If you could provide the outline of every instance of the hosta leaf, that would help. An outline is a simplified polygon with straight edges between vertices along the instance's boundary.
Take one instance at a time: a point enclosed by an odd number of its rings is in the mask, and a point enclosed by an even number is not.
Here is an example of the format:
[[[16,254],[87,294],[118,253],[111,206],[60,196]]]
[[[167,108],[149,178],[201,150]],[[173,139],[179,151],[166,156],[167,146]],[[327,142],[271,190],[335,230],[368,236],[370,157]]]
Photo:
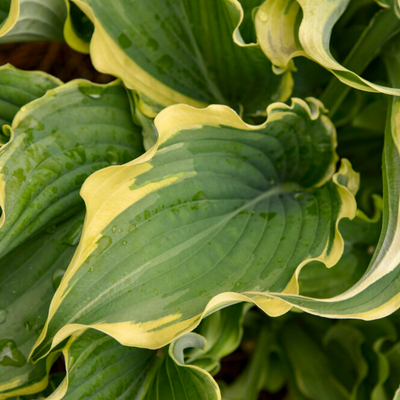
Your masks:
[[[257,399],[263,386],[259,383],[265,380],[265,387],[268,393],[275,393],[286,384],[287,398],[299,400],[335,400],[339,399],[354,400],[390,400],[398,388],[399,376],[396,364],[399,336],[399,314],[375,321],[332,320],[320,318],[303,313],[295,313],[291,312],[280,318],[268,318],[256,312],[249,312],[246,317],[244,339],[242,350],[251,349],[250,359],[246,366],[234,383],[222,389],[223,398],[227,400]],[[235,371],[235,363],[230,367]]]
[[[122,346],[114,339],[100,332],[91,330],[73,335],[63,351],[65,357],[67,369],[67,376],[57,390],[47,400],[74,400],[78,398],[82,400],[89,399],[95,400],[106,399],[147,399],[151,400],[162,399],[187,400],[215,400],[220,399],[218,386],[209,374],[197,367],[185,364],[183,357],[184,349],[195,347],[204,347],[204,340],[201,336],[194,334],[187,334],[179,339],[168,348],[157,351]]]
[[[6,10],[8,11],[3,23],[3,25],[0,29],[0,43],[16,42],[21,41],[29,41],[46,40],[63,41],[63,29],[65,21],[67,17],[67,8],[64,0],[3,0],[1,7],[4,16]]]
[[[0,203],[3,213],[1,218],[0,241],[0,255],[5,254],[35,232],[64,219],[83,208],[83,202],[79,195],[80,188],[85,179],[93,172],[106,166],[130,161],[142,153],[141,137],[137,127],[133,124],[128,98],[124,89],[118,82],[103,86],[92,84],[86,81],[74,81],[47,92],[44,97],[27,105],[18,113],[13,122],[10,141],[0,149]]]
[[[249,400],[258,400],[258,395],[262,388],[265,380],[270,349],[274,333],[272,329],[269,331],[265,325],[258,327],[259,333],[253,354],[245,369],[237,379],[229,386],[222,388],[223,400],[240,400],[244,399]]]
[[[381,235],[371,262],[365,274],[352,288],[337,296],[319,301],[311,298],[278,294],[277,297],[283,298],[291,304],[311,313],[336,318],[359,318],[368,320],[385,317],[400,307],[400,262],[398,248],[400,231],[399,216],[399,209],[400,189],[398,183],[400,179],[400,155],[399,151],[400,135],[400,97],[393,97],[387,120],[385,136],[385,144],[383,162],[383,218]],[[399,42],[396,38],[389,49],[385,54],[389,73],[393,84],[400,86],[400,49]]]
[[[0,67],[0,126],[7,124],[11,124],[14,117],[21,107],[30,102],[44,95],[48,89],[52,89],[63,83],[50,75],[40,72],[30,72],[17,69],[8,64]],[[8,139],[6,136],[2,137],[5,143]]]
[[[390,367],[390,373],[388,381],[386,383],[387,392],[396,391],[399,386],[400,366],[400,342],[399,342],[391,348],[386,354]]]
[[[210,375],[199,367],[189,365],[185,365],[184,354],[184,350],[190,348],[201,348],[205,346],[204,338],[193,333],[189,333],[178,339],[170,345],[168,355],[164,360],[160,369],[158,370],[145,398],[145,400],[161,399],[192,400],[190,399],[209,400],[221,400],[220,390],[217,384]]]
[[[376,0],[377,3],[381,6],[385,8],[392,8],[396,14],[399,19],[400,17],[400,1],[398,0]]]
[[[84,53],[89,53],[89,46],[92,35],[93,35],[94,27],[92,23],[86,15],[77,7],[75,3],[71,3],[67,0],[66,2],[68,9],[68,16],[64,28],[64,37],[67,44],[75,50]]]
[[[204,319],[197,330],[197,333],[204,337],[207,342],[205,349],[194,349],[188,355],[188,362],[198,366],[214,375],[219,371],[220,365],[220,359],[232,353],[239,346],[243,332],[242,326],[244,317],[249,308],[249,304],[241,303],[223,309],[216,312]]]
[[[272,101],[285,100],[290,96],[292,84],[290,73],[277,76],[272,73],[270,61],[265,57],[257,44],[245,44],[238,29],[243,15],[243,10],[239,0],[204,0],[200,3],[192,0],[111,1],[105,0],[73,0],[90,18],[95,26],[95,30],[91,44],[91,57],[97,70],[121,78],[126,86],[137,91],[140,95],[140,108],[148,116],[152,117],[165,106],[177,103],[183,103],[201,107],[213,103],[226,104],[251,114],[265,113],[265,109]]]
[[[40,333],[48,313],[48,308],[53,295],[74,253],[83,223],[84,215],[81,213],[58,227],[50,233],[43,233],[27,242],[22,246],[15,249],[0,260],[0,399],[12,397],[12,395],[36,393],[44,389],[47,384],[47,375],[53,359],[52,355],[34,365],[26,361],[31,349]]]
[[[338,219],[355,216],[356,206],[351,190],[356,190],[358,178],[346,160],[331,181],[336,162],[334,127],[321,112],[321,104],[311,98],[309,104],[295,98],[291,107],[279,102],[269,106],[267,123],[257,126],[246,125],[228,106],[212,106],[202,110],[183,105],[173,106],[161,112],[155,120],[159,134],[159,147],[154,147],[140,158],[124,166],[106,169],[97,173],[84,184],[82,194],[87,205],[87,216],[80,246],[53,301],[46,327],[33,355],[35,360],[74,331],[90,326],[109,334],[125,345],[154,348],[164,345],[197,325],[204,314],[232,303],[245,300],[253,302],[270,314],[279,315],[289,310],[283,303],[269,300],[269,291],[297,293],[297,271],[309,260],[319,260],[330,266],[335,265],[343,250],[343,242],[337,230]]]
[[[4,35],[12,29],[16,22],[18,18],[20,7],[19,0],[3,0],[0,4],[0,36]]]
[[[281,69],[290,68],[292,58],[300,55],[307,56],[332,72],[341,82],[358,89],[373,92],[379,92],[394,95],[400,95],[400,86],[387,87],[371,82],[359,76],[384,43],[400,30],[400,22],[391,10],[383,10],[379,12],[365,31],[346,61],[347,68],[335,60],[330,51],[330,38],[333,27],[348,5],[349,0],[341,0],[337,1],[325,0],[272,0],[264,3],[257,12],[255,22],[258,40],[262,49],[274,64]]]
[[[321,298],[326,298],[340,294],[351,287],[360,279],[367,268],[378,240],[381,228],[381,199],[376,198],[376,202],[377,212],[373,219],[369,219],[362,212],[358,210],[355,220],[350,221],[346,219],[341,222],[339,227],[345,243],[344,251],[342,256],[338,263],[329,270],[323,264],[316,262],[312,262],[306,265],[302,270],[299,276],[300,294],[307,296]]]
[[[282,331],[283,342],[285,350],[295,371],[296,380],[300,390],[308,398],[314,400],[346,400],[350,399],[350,394],[339,380],[335,378],[332,372],[329,361],[324,352],[306,333],[298,324],[288,324]]]

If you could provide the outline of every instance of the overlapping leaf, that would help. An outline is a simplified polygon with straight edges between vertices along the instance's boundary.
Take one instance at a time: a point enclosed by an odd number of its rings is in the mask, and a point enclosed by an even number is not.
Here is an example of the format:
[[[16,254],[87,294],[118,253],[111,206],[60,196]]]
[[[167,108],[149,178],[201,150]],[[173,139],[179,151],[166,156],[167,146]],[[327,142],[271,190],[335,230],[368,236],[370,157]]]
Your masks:
[[[95,30],[91,45],[91,55],[94,65],[98,70],[121,78],[128,88],[136,90],[140,95],[140,109],[148,116],[152,117],[165,106],[177,103],[184,103],[196,106],[203,106],[215,103],[226,104],[251,114],[265,112],[265,108],[273,101],[286,100],[290,95],[292,83],[290,73],[277,76],[272,73],[271,64],[257,44],[245,44],[238,29],[244,12],[239,1],[219,0],[207,0],[200,2],[189,0],[153,0],[145,2],[73,0],[90,18],[94,24]],[[245,1],[246,16],[251,15],[252,3]],[[254,5],[258,5],[261,1],[256,1]]]
[[[332,28],[348,6],[349,0],[332,1],[328,0],[274,0],[265,2],[257,12],[255,24],[260,45],[265,53],[277,67],[284,69],[291,65],[291,58],[301,55],[308,57],[317,62],[332,72],[341,82],[358,89],[373,92],[379,92],[392,95],[400,95],[400,86],[387,87],[365,80],[360,75],[371,60],[375,57],[382,46],[400,30],[400,21],[392,10],[383,10],[378,13],[355,46],[342,66],[332,55],[329,47]]]
[[[400,158],[399,147],[400,127],[399,123],[400,107],[400,97],[393,97],[390,107],[386,125],[384,154],[383,161],[383,219],[381,236],[370,265],[360,280],[348,290],[337,296],[319,301],[311,298],[281,295],[277,296],[306,311],[314,314],[340,318],[358,318],[370,320],[384,317],[397,310],[400,305],[399,289],[400,285],[400,263],[398,247],[400,230],[399,217],[399,202],[400,196],[398,183],[400,179]],[[385,55],[387,63],[389,74],[394,85],[400,85],[399,70],[400,51],[399,42],[396,37]]]
[[[306,296],[320,298],[328,298],[342,293],[354,285],[360,279],[367,269],[376,245],[378,241],[381,229],[381,210],[382,206],[380,197],[375,199],[376,213],[373,219],[369,219],[359,209],[354,220],[350,221],[346,219],[341,222],[339,227],[345,243],[344,251],[342,256],[338,263],[329,270],[322,264],[318,262],[312,262],[306,265],[302,270],[299,276],[300,293]]]
[[[16,42],[21,41],[50,40],[59,41],[63,41],[63,29],[65,21],[67,17],[67,9],[65,0],[6,0],[2,2],[1,15],[3,19],[3,24],[0,29],[0,43]]]
[[[74,253],[80,234],[83,223],[84,214],[81,213],[58,227],[50,233],[43,233],[27,242],[21,247],[15,249],[0,260],[0,400],[15,395],[24,395],[41,391],[46,387],[50,366],[55,357],[51,356],[33,365],[27,361],[31,349],[40,333],[48,313],[48,308],[54,293]]]
[[[14,117],[21,107],[30,102],[44,95],[47,90],[57,87],[62,83],[59,80],[51,76],[41,72],[30,72],[19,70],[8,64],[4,66],[0,67],[0,118],[0,126],[7,124],[11,124]],[[10,139],[2,133],[0,135],[0,144],[5,143]]]
[[[242,373],[231,385],[221,386],[223,398],[227,400],[257,400],[262,389],[272,394],[278,392],[284,387],[291,399],[300,400],[350,400],[373,399],[392,400],[399,383],[398,365],[399,319],[398,313],[385,319],[374,321],[335,321],[297,313],[289,313],[280,318],[267,318],[254,310],[247,314],[244,325],[245,330],[242,351],[250,352],[250,359]]]
[[[240,304],[219,311],[204,320],[199,329],[202,335],[190,333],[183,336],[168,347],[156,351],[122,346],[114,339],[100,332],[89,330],[74,334],[69,340],[63,351],[66,360],[67,376],[55,392],[48,398],[49,400],[90,399],[118,398],[122,400],[136,398],[152,400],[161,399],[189,400],[194,399],[202,400],[221,399],[218,386],[208,372],[216,372],[220,359],[238,346],[241,338],[243,317],[246,306]]]
[[[337,230],[338,221],[343,217],[353,218],[356,206],[352,192],[357,189],[357,177],[346,160],[331,181],[336,162],[334,127],[322,113],[321,104],[313,99],[309,104],[295,98],[291,107],[278,103],[270,106],[268,122],[260,126],[248,126],[229,107],[212,106],[203,111],[186,106],[173,106],[160,113],[155,122],[160,134],[159,145],[132,163],[98,172],[85,183],[82,194],[87,205],[87,215],[82,241],[63,282],[53,299],[47,324],[33,354],[34,359],[44,355],[51,348],[75,331],[90,326],[111,335],[123,344],[151,348],[162,346],[197,325],[206,310],[211,311],[233,302],[246,300],[255,302],[268,313],[278,316],[289,309],[284,303],[271,301],[268,296],[269,291],[297,293],[297,272],[308,260],[317,259],[329,266],[335,265],[343,250],[343,242]]]
[[[0,236],[0,254],[4,255],[34,233],[70,216],[83,208],[83,202],[79,195],[80,188],[85,179],[95,171],[109,165],[127,162],[137,157],[142,151],[141,135],[138,127],[133,124],[128,97],[120,84],[114,83],[104,86],[94,84],[84,81],[75,81],[50,91],[43,97],[25,106],[17,115],[13,122],[10,141],[0,149],[0,202],[2,210]]]

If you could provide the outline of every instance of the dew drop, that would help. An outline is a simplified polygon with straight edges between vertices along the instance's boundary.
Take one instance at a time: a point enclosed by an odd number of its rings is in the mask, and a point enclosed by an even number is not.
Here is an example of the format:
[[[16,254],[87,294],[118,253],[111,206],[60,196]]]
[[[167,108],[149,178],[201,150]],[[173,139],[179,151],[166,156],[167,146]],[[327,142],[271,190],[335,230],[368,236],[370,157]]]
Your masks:
[[[4,340],[0,340],[0,365],[4,366],[21,367],[26,364],[26,359],[24,355],[17,349],[16,343],[12,340],[6,339],[2,339]]]
[[[96,259],[101,256],[106,249],[112,244],[112,240],[111,237],[107,236],[103,236],[96,242],[97,246],[96,248],[92,253],[85,261],[86,264],[89,264],[91,261]]]
[[[299,201],[303,199],[305,195],[306,194],[299,192],[301,193],[296,193],[294,196],[295,200]]]
[[[35,317],[34,319],[33,317],[29,319],[24,322],[24,326],[27,331],[30,332],[34,329],[35,325]]]
[[[113,146],[108,146],[106,150],[106,158],[108,162],[112,165],[115,165],[119,163],[119,154],[117,149]]]
[[[104,87],[100,86],[95,86],[89,85],[91,86],[79,86],[79,90],[81,93],[94,99],[97,99],[101,97],[104,91]]]
[[[5,310],[0,310],[0,324],[4,323],[6,321],[7,315],[7,311]]]
[[[56,230],[56,226],[54,225],[46,229],[46,232],[52,234],[50,233],[54,233]]]
[[[122,245],[126,245],[127,243],[127,241],[123,241],[122,244]]]
[[[53,286],[55,290],[57,290],[65,273],[65,271],[61,269],[57,269],[53,274]]]
[[[201,191],[197,192],[193,197],[192,200],[195,201],[203,200],[207,199],[207,197],[203,191]]]
[[[174,64],[174,60],[173,59],[170,55],[166,54],[165,54],[159,58],[156,62],[157,67],[159,72],[161,73],[165,73],[165,71],[171,69]]]
[[[79,220],[74,223],[69,231],[61,240],[61,242],[66,244],[73,245],[77,245],[79,241],[83,227],[83,220]]]
[[[115,233],[117,231],[117,227],[115,224],[111,229],[112,233]]]
[[[117,39],[118,43],[122,49],[126,49],[132,46],[132,42],[128,37],[126,34],[123,33],[119,35]]]
[[[146,45],[149,48],[154,51],[158,50],[159,46],[159,43],[153,38],[149,37],[147,42]]]

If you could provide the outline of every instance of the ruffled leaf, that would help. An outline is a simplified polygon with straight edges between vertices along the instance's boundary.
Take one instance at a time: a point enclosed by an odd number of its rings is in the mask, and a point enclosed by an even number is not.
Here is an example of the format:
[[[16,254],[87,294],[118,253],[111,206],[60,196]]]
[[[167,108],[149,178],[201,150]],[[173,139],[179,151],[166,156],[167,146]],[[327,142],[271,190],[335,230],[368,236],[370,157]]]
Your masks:
[[[337,262],[343,250],[343,242],[337,230],[338,221],[343,217],[354,218],[356,207],[352,191],[357,189],[358,178],[346,160],[332,179],[336,162],[334,129],[329,120],[321,114],[320,102],[313,100],[308,103],[295,98],[291,107],[281,103],[270,105],[268,121],[260,126],[247,125],[229,108],[215,105],[201,111],[184,105],[167,108],[157,116],[156,125],[159,132],[159,144],[135,161],[124,166],[106,169],[97,173],[85,183],[82,193],[87,205],[87,216],[80,246],[52,303],[49,320],[33,354],[34,359],[43,355],[74,331],[88,325],[109,334],[125,345],[156,348],[166,344],[198,324],[203,315],[234,302],[246,300],[255,303],[270,315],[281,315],[290,308],[283,303],[269,300],[269,292],[297,293],[297,271],[310,260],[320,260],[330,267]]]
[[[138,92],[140,96],[140,109],[148,116],[152,117],[164,107],[178,103],[183,103],[200,107],[215,103],[226,104],[250,114],[263,113],[271,101],[286,100],[290,95],[292,84],[290,73],[279,76],[273,75],[270,61],[265,57],[257,44],[246,44],[241,36],[239,28],[243,15],[243,10],[239,1],[223,1],[206,0],[199,2],[188,0],[153,0],[144,2],[73,0],[93,22],[95,29],[91,44],[91,57],[97,70],[121,78],[126,86]],[[252,7],[246,3],[246,9]]]

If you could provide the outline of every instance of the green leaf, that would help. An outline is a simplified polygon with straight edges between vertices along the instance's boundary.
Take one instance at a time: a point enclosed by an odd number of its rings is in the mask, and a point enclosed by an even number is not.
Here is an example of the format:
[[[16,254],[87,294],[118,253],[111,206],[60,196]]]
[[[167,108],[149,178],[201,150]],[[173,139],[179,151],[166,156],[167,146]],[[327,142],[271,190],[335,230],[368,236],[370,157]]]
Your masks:
[[[141,134],[132,121],[129,101],[125,91],[118,82],[102,86],[83,81],[74,81],[47,92],[45,96],[25,106],[16,116],[13,122],[10,141],[0,149],[0,203],[2,210],[0,236],[0,254],[4,255],[34,233],[67,218],[83,208],[83,202],[79,195],[80,188],[85,179],[93,172],[110,165],[124,163],[133,159],[142,153]]]
[[[392,8],[396,14],[399,19],[400,17],[400,1],[398,0],[375,0],[379,5],[385,8]]]
[[[397,388],[399,380],[398,367],[398,345],[400,329],[399,313],[384,319],[373,321],[342,320],[338,321],[315,317],[307,314],[290,312],[279,318],[267,318],[254,309],[246,315],[244,326],[244,340],[241,350],[249,354],[249,361],[243,371],[228,388],[222,385],[223,399],[229,400],[256,399],[263,388],[269,393],[275,393],[286,383],[287,398],[299,400],[326,400],[330,399],[363,400],[391,400]],[[260,385],[264,380],[267,385]],[[234,363],[231,368],[236,369]]]
[[[373,252],[378,241],[381,229],[381,213],[382,203],[380,198],[376,198],[376,203],[377,211],[373,219],[369,219],[362,212],[358,210],[355,218],[351,222],[347,219],[341,221],[339,228],[345,243],[343,255],[337,264],[328,270],[322,263],[316,262],[312,262],[306,265],[301,271],[299,277],[300,293],[305,296],[320,298],[328,298],[332,296],[338,295],[349,289],[362,277],[368,266]]]
[[[6,9],[6,4],[8,4],[9,9],[7,18],[0,29],[0,43],[5,43],[23,41],[35,41],[44,40],[63,41],[63,29],[65,21],[67,17],[67,9],[65,0],[43,0],[39,1],[31,0],[3,0],[2,8],[3,14]]]
[[[273,335],[273,333],[265,324],[259,328],[260,331],[253,354],[243,373],[236,379],[232,385],[225,387],[222,391],[223,400],[240,400],[244,399],[249,400],[258,400],[258,395],[262,388],[266,377],[268,359]]]
[[[68,9],[68,16],[64,26],[64,37],[67,44],[75,50],[84,53],[89,53],[89,49],[90,41],[92,37],[94,31],[94,27],[92,23],[88,17],[78,8],[75,3],[71,3],[67,0],[66,2]]]
[[[206,372],[198,367],[185,364],[184,357],[184,350],[190,348],[201,348],[205,346],[205,342],[203,337],[192,333],[188,333],[175,341],[170,345],[168,355],[165,357],[161,368],[157,371],[156,376],[152,383],[146,396],[145,400],[161,399],[168,398],[179,400],[189,400],[193,399],[206,400],[220,400],[221,398],[219,387],[212,377]]]
[[[382,232],[371,262],[365,274],[352,288],[337,296],[319,301],[311,298],[277,294],[276,297],[281,298],[293,305],[313,314],[334,318],[357,318],[369,320],[384,317],[396,311],[400,305],[399,285],[400,279],[400,264],[398,246],[400,230],[399,217],[399,209],[400,189],[397,183],[400,179],[400,123],[400,97],[393,97],[390,106],[386,126],[383,165],[383,213]],[[390,49],[385,55],[390,76],[394,85],[400,85],[399,67],[400,63],[400,48],[398,40],[394,40]]]
[[[203,320],[196,332],[205,338],[207,343],[205,349],[194,349],[188,355],[187,360],[190,364],[199,366],[214,375],[220,370],[220,359],[232,353],[239,346],[243,332],[242,326],[244,317],[249,308],[249,304],[241,303],[223,309],[212,314]]]
[[[47,386],[48,372],[54,358],[54,354],[34,365],[27,361],[31,349],[43,327],[53,295],[74,253],[83,223],[84,215],[81,213],[61,225],[50,233],[43,233],[28,241],[24,245],[13,250],[0,260],[0,399],[39,392]]]
[[[98,0],[73,0],[87,15],[93,22],[95,30],[91,43],[91,55],[93,63],[98,70],[121,78],[127,87],[140,93],[140,110],[149,117],[154,117],[158,111],[169,105],[180,103],[201,107],[216,103],[229,105],[248,114],[265,114],[265,109],[272,101],[285,100],[290,96],[292,84],[290,72],[277,77],[272,73],[270,61],[265,57],[258,45],[254,43],[246,44],[241,36],[239,28],[243,15],[241,3],[237,0],[204,0],[200,3],[192,0],[156,0],[137,2]],[[247,11],[252,8],[248,0],[244,2]]]
[[[306,333],[298,324],[288,324],[282,333],[284,348],[287,353],[292,365],[295,370],[295,374],[298,387],[305,396],[313,400],[346,400],[350,398],[350,394],[342,384],[333,375],[328,360],[323,351]]]
[[[400,95],[400,89],[398,85],[387,87],[371,82],[359,76],[384,44],[400,30],[400,22],[393,12],[389,10],[381,10],[372,21],[354,47],[343,65],[336,61],[330,51],[330,43],[332,28],[348,6],[350,0],[341,0],[337,1],[325,0],[272,0],[264,3],[257,12],[255,22],[257,37],[262,49],[275,66],[282,70],[293,68],[292,58],[299,56],[309,57],[330,71],[342,82],[351,87],[366,91],[386,93],[392,95]],[[322,99],[331,110],[331,116],[347,92],[337,82],[333,82],[333,86],[328,88]]]
[[[386,384],[388,392],[393,392],[397,390],[399,386],[399,382],[398,378],[400,375],[400,341],[390,349],[386,354],[390,367],[390,373],[389,378]]]
[[[109,334],[125,345],[153,348],[162,346],[196,326],[204,315],[238,301],[254,302],[270,315],[281,315],[289,309],[283,302],[270,300],[269,292],[297,293],[297,271],[310,260],[320,260],[330,267],[337,262],[343,250],[343,242],[337,229],[338,220],[345,217],[353,218],[357,207],[352,192],[357,189],[358,177],[345,160],[338,173],[332,176],[336,163],[334,127],[322,113],[320,102],[312,99],[307,103],[295,98],[290,106],[278,102],[268,108],[269,118],[264,124],[256,126],[245,124],[231,109],[224,106],[212,106],[202,110],[183,105],[172,106],[160,113],[155,121],[159,134],[159,147],[154,147],[140,158],[124,166],[105,169],[93,175],[85,184],[82,191],[88,213],[80,246],[54,299],[46,327],[33,354],[34,360],[42,356],[75,330],[90,326]]]
[[[13,67],[9,64],[0,67],[0,125],[11,124],[15,116],[22,106],[42,96],[49,90],[59,86],[62,82],[50,75],[40,72],[23,71]],[[4,143],[8,141],[8,136],[0,136]]]
[[[163,399],[188,400],[196,399],[201,400],[215,400],[220,399],[219,388],[211,376],[206,372],[197,367],[185,364],[183,350],[193,347],[204,347],[204,338],[193,333],[185,335],[172,344],[169,349],[155,351],[123,346],[112,338],[100,332],[92,330],[73,334],[63,351],[67,368],[67,377],[53,394],[47,400],[74,400],[78,398],[82,400],[89,399],[96,400],[117,398],[121,400],[137,398],[150,400]]]

